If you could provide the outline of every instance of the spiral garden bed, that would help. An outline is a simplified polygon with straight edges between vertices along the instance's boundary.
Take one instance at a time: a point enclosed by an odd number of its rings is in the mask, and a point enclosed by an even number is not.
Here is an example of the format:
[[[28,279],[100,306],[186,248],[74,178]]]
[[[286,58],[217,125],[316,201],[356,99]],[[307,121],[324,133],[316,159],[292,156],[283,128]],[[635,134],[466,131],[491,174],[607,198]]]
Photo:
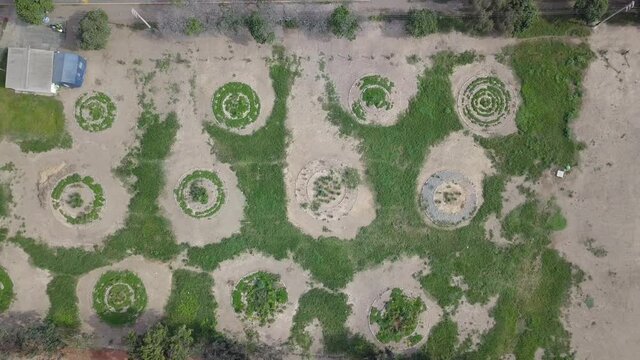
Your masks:
[[[429,177],[423,185],[421,191],[421,204],[428,218],[436,225],[444,227],[454,227],[470,219],[475,213],[477,206],[477,196],[473,185],[470,180],[460,173],[455,171],[443,170],[435,173]]]
[[[375,300],[371,306],[369,314],[369,328],[376,340],[383,344],[393,344],[398,347],[407,349],[413,347],[423,340],[423,335],[418,333],[418,327],[420,320],[420,315],[426,310],[426,306],[420,296],[411,294],[407,294],[402,290],[398,288],[394,288],[384,292]]]
[[[225,200],[225,195],[223,183],[214,171],[202,170],[195,170],[183,176],[174,192],[176,200],[184,213],[194,218],[204,218],[211,217],[220,210]]]
[[[93,308],[101,319],[110,325],[121,326],[134,323],[147,306],[147,295],[144,285],[139,277],[131,271],[109,271],[102,275],[98,281],[93,291]]]
[[[236,285],[232,293],[232,304],[235,312],[242,315],[244,319],[251,321],[263,326],[274,321],[277,314],[282,312],[288,300],[288,294],[284,285],[281,281],[279,275],[272,273],[263,271],[259,271],[248,275],[242,278]]]
[[[337,220],[348,214],[353,207],[357,196],[357,189],[360,179],[357,170],[334,160],[318,160],[308,163],[300,172],[296,180],[295,194],[298,204],[306,210],[314,218],[325,221]]]
[[[217,89],[214,93],[212,103],[213,113],[217,121],[226,127],[241,129],[255,122],[260,114],[260,100],[257,94],[249,85],[239,82],[229,82]]]
[[[97,132],[102,131],[111,127],[116,117],[116,107],[110,97],[104,93],[96,91],[90,94],[88,93],[83,94],[75,103],[75,118],[81,128],[90,132]]]
[[[86,224],[98,219],[101,211],[105,203],[103,188],[100,184],[95,182],[93,178],[89,176],[82,176],[76,173],[64,178],[58,182],[52,191],[51,196],[53,209],[63,217],[67,223],[74,225]]]
[[[14,294],[13,293],[13,283],[10,278],[6,271],[0,266],[0,313],[6,311],[9,307],[13,299]]]
[[[349,102],[351,110],[357,120],[364,124],[377,124],[386,123],[380,119],[386,116],[391,116],[388,111],[393,108],[394,104],[393,98],[396,96],[395,84],[387,78],[379,75],[371,74],[362,77],[353,84],[349,92]]]

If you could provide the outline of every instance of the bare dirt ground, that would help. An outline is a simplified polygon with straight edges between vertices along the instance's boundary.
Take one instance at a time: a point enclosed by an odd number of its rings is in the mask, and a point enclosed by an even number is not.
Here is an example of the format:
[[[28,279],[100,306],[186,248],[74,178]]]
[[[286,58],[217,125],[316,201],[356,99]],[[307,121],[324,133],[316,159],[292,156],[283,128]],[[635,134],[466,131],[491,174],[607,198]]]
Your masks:
[[[293,317],[297,310],[299,297],[311,288],[312,283],[310,274],[290,259],[279,260],[259,254],[246,253],[233,259],[222,262],[212,274],[214,280],[213,293],[218,304],[217,315],[217,329],[241,339],[246,339],[247,331],[256,333],[259,340],[269,345],[279,346],[284,344],[289,338]],[[231,300],[234,287],[243,277],[258,271],[265,271],[279,275],[281,281],[286,288],[288,295],[288,301],[282,312],[276,315],[274,322],[263,326],[252,324],[242,320],[239,314],[235,313]]]
[[[489,299],[486,304],[471,304],[463,297],[452,316],[452,320],[457,324],[458,330],[458,334],[459,344],[469,338],[471,341],[471,349],[475,348],[481,342],[482,336],[494,326],[495,322],[491,315],[491,312],[499,297],[496,296]]]
[[[501,221],[513,210],[522,204],[526,201],[526,197],[520,190],[518,186],[531,187],[531,184],[523,177],[513,177],[508,181],[502,194],[502,210],[500,215],[492,214],[486,220],[485,227],[487,238],[495,244],[499,246],[507,246],[513,244],[502,235]]]
[[[14,316],[21,317],[27,315],[31,316],[44,317],[49,309],[50,304],[46,289],[48,284],[52,278],[48,271],[37,268],[31,265],[29,256],[20,248],[12,244],[2,244],[0,247],[0,266],[5,269],[11,279],[15,296],[8,310],[0,316],[0,324],[3,318],[9,318]]]

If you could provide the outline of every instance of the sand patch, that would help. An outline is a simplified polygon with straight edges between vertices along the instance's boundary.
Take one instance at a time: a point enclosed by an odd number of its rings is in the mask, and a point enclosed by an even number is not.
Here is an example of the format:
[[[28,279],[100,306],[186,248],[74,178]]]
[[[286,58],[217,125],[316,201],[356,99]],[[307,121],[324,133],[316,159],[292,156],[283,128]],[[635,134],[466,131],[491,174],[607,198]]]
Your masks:
[[[259,340],[267,344],[276,346],[285,344],[289,337],[293,318],[297,310],[299,297],[310,289],[311,277],[309,273],[305,271],[297,264],[290,259],[278,260],[259,254],[246,253],[233,259],[224,261],[212,274],[214,280],[213,293],[218,305],[217,316],[218,320],[217,329],[243,340],[247,338],[247,331],[256,334]],[[279,275],[282,283],[286,288],[288,300],[282,312],[276,314],[274,322],[261,326],[255,322],[248,322],[241,319],[241,315],[235,312],[232,303],[232,294],[235,286],[244,276],[259,271],[264,271]]]
[[[470,304],[465,297],[462,298],[455,312],[452,316],[452,320],[458,325],[458,339],[460,344],[468,338],[471,340],[471,348],[475,350],[481,342],[482,336],[490,330],[495,324],[495,320],[491,317],[490,312],[497,303],[498,297],[496,296],[489,299],[486,304]]]

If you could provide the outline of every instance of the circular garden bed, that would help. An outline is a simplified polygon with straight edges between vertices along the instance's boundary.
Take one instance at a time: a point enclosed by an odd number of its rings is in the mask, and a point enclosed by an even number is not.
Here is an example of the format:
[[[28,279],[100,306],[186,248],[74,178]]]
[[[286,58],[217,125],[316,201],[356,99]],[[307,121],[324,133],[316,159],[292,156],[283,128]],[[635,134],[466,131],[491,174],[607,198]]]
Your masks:
[[[288,300],[288,295],[286,289],[280,280],[280,276],[269,272],[260,271],[248,275],[242,278],[236,285],[232,293],[232,304],[235,312],[241,314],[245,319],[256,322],[261,326],[265,325],[274,321],[276,315],[283,310]]]
[[[360,181],[360,177],[358,171],[337,161],[316,160],[311,162],[304,167],[297,177],[295,192],[297,202],[310,214],[315,218],[322,220],[337,220],[346,215],[351,209],[355,202],[357,194],[357,187]]]
[[[468,80],[462,87],[459,92],[457,98],[457,109],[460,116],[465,123],[472,129],[480,132],[481,135],[488,130],[496,127],[506,121],[515,121],[515,113],[517,109],[516,96],[515,90],[507,86],[501,79],[494,75],[476,75]]]
[[[426,306],[420,297],[408,295],[398,288],[394,288],[383,293],[374,301],[370,309],[369,318],[370,330],[377,340],[383,344],[395,343],[396,344],[401,344],[405,347],[412,347],[422,340],[423,336],[416,331],[418,327],[420,316],[426,310]]]
[[[429,177],[422,187],[421,194],[421,204],[426,214],[433,223],[440,226],[447,227],[455,226],[471,218],[475,212],[477,205],[475,189],[472,183],[463,174],[453,171],[446,170],[437,172]]]
[[[13,284],[9,276],[5,270],[0,266],[0,313],[1,313],[8,309],[13,299],[14,294],[13,293]]]
[[[63,216],[67,223],[74,225],[86,224],[98,219],[105,202],[102,186],[94,181],[93,177],[87,176],[83,177],[76,173],[64,178],[57,183],[52,192],[51,196],[53,209]]]
[[[90,132],[98,132],[110,128],[115,120],[116,114],[116,107],[115,105],[108,95],[101,92],[94,92],[90,94],[88,93],[83,94],[75,103],[75,118],[81,128]]]
[[[367,124],[379,122],[377,119],[393,108],[394,104],[392,99],[395,87],[394,83],[387,78],[379,75],[366,75],[354,83],[349,93],[349,102],[352,112],[358,121]]]
[[[134,323],[144,310],[147,304],[147,296],[144,285],[139,277],[131,271],[109,271],[102,275],[95,286],[93,293],[93,307],[101,319],[107,323],[113,325],[120,326]]]
[[[217,121],[229,128],[243,128],[256,121],[260,113],[260,101],[258,95],[249,85],[239,82],[229,82],[217,89],[214,94],[212,103],[213,113]]]
[[[204,170],[195,170],[182,178],[174,192],[178,204],[185,214],[195,218],[205,218],[214,215],[223,206],[225,199],[223,183],[214,171]]]

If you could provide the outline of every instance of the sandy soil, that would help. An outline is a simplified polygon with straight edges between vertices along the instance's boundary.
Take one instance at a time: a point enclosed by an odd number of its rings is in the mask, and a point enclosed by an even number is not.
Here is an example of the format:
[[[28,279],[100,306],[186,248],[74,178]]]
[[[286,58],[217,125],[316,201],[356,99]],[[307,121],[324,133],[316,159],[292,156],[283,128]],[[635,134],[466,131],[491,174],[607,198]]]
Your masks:
[[[147,260],[139,256],[132,256],[118,263],[91,271],[79,278],[77,288],[78,304],[81,322],[81,331],[94,335],[93,346],[102,347],[119,346],[123,344],[122,338],[132,331],[141,332],[158,321],[163,315],[165,306],[171,292],[172,278],[172,273],[167,265]],[[148,299],[147,307],[133,326],[118,327],[112,327],[102,321],[96,314],[93,308],[92,292],[101,275],[112,270],[129,270],[138,275],[144,284]]]
[[[481,206],[483,201],[482,190],[482,183],[484,176],[491,175],[494,171],[490,160],[487,156],[484,149],[474,142],[472,137],[462,132],[452,133],[440,143],[436,144],[430,149],[417,180],[416,194],[420,194],[421,189],[426,180],[433,174],[439,171],[448,170],[459,172],[463,175],[471,182],[476,193],[476,211]],[[423,217],[427,223],[433,225],[427,215],[421,210]],[[452,227],[460,227],[469,223],[471,218]],[[415,200],[417,205],[419,200]]]
[[[492,214],[487,218],[485,225],[486,234],[488,239],[498,246],[507,246],[512,244],[512,241],[507,240],[502,234],[502,230],[501,221],[513,210],[525,202],[527,198],[518,188],[520,186],[531,188],[532,184],[525,180],[524,176],[519,177],[513,177],[506,183],[505,188],[502,194],[502,210],[500,215]]]
[[[498,299],[497,295],[489,299],[486,304],[470,304],[465,297],[463,297],[451,319],[458,325],[458,339],[461,344],[465,339],[470,338],[472,349],[476,348],[480,343],[483,335],[491,329],[495,325],[495,321],[490,314]]]
[[[232,334],[235,338],[246,339],[248,330],[257,334],[259,340],[269,345],[279,346],[284,344],[289,339],[293,316],[297,310],[299,297],[311,288],[311,275],[290,259],[278,260],[256,253],[246,253],[235,258],[222,262],[217,270],[212,273],[214,281],[213,294],[218,304],[217,315],[217,330]],[[283,311],[276,316],[273,323],[261,326],[243,321],[233,308],[231,298],[234,287],[244,276],[257,271],[265,271],[280,275],[281,282],[285,285],[288,295],[288,301]]]
[[[13,244],[5,243],[0,246],[0,266],[6,270],[13,283],[13,289],[15,296],[13,301],[7,310],[0,315],[0,324],[3,317],[11,317],[15,316],[19,317],[27,315],[30,316],[44,317],[48,311],[50,306],[49,298],[46,292],[47,285],[51,281],[52,277],[48,271],[37,268],[31,265],[29,256],[20,248]]]
[[[369,319],[370,308],[374,302],[380,295],[393,288],[399,288],[409,294],[419,294],[428,309],[421,314],[416,332],[425,337],[408,352],[410,352],[424,344],[432,327],[439,321],[443,314],[443,310],[438,306],[436,302],[424,293],[419,282],[416,277],[420,274],[427,274],[429,270],[428,264],[416,256],[409,258],[403,258],[393,262],[387,261],[378,266],[356,274],[353,280],[345,287],[345,292],[348,296],[348,302],[353,309],[347,321],[347,326],[354,332],[362,335],[369,341],[377,345],[382,349],[388,347],[397,351],[407,351],[406,345],[394,343],[384,344],[380,343],[370,330]]]

